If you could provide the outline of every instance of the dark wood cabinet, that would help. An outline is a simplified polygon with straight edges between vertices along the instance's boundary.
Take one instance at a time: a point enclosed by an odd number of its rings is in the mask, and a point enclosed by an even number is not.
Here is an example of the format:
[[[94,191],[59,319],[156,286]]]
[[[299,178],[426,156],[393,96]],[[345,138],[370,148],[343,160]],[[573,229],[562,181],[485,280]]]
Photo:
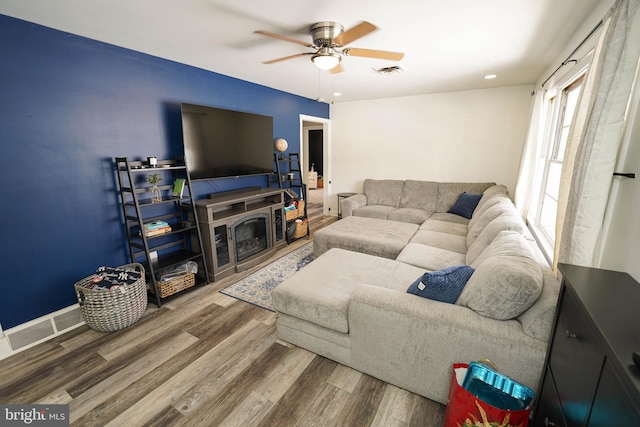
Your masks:
[[[211,280],[216,281],[236,272],[245,270],[254,266],[273,256],[280,247],[286,244],[284,233],[285,222],[284,215],[284,189],[254,187],[214,194],[206,199],[197,200],[195,204],[201,231],[206,262]]]
[[[640,370],[633,364],[632,353],[640,350],[640,323],[637,306],[640,302],[640,284],[625,273],[561,264],[559,269],[563,276],[562,285],[554,329],[547,357],[545,372],[534,415],[534,426],[602,427],[621,426],[640,426]]]

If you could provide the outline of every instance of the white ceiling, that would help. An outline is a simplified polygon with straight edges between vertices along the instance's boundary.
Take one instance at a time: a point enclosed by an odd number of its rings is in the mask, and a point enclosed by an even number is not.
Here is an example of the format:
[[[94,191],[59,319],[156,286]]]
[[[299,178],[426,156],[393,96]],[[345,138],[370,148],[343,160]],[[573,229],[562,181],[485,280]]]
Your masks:
[[[231,76],[313,99],[339,102],[534,83],[549,66],[579,26],[598,4],[599,0],[366,0],[316,1],[288,0],[0,0],[0,13],[105,42]],[[342,62],[344,72],[333,75],[317,69],[306,56],[265,66],[262,61],[308,51],[306,47],[253,34],[253,30],[267,30],[311,42],[307,29],[312,23],[327,20],[341,22],[346,30],[365,19],[380,29],[351,44],[355,47],[405,52],[405,58],[399,63],[406,71],[387,75],[376,74],[372,69],[397,64],[388,61],[346,56]],[[485,74],[496,74],[498,78],[491,80],[482,79]],[[343,96],[335,97],[332,92],[341,92]]]

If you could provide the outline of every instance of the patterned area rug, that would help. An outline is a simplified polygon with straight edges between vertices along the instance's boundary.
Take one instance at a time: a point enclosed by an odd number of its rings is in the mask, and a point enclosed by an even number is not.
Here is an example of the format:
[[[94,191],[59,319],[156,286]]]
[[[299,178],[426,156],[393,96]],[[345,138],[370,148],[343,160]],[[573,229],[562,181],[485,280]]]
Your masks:
[[[309,263],[313,260],[313,243],[310,242],[273,262],[232,285],[220,291],[221,293],[266,309],[274,312],[271,297],[271,291],[287,278]]]

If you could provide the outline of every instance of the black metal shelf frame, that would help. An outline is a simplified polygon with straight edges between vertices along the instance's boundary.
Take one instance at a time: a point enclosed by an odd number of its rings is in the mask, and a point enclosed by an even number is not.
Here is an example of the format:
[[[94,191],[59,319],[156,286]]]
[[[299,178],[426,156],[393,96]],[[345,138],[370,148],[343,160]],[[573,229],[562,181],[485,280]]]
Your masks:
[[[128,248],[132,262],[139,262],[145,266],[148,282],[151,288],[148,294],[150,300],[160,307],[163,303],[157,288],[162,271],[189,261],[195,261],[198,265],[198,273],[196,277],[196,286],[207,284],[209,275],[202,248],[202,239],[198,224],[190,177],[184,159],[168,160],[159,160],[156,168],[145,167],[145,163],[141,161],[132,161],[125,157],[116,157],[115,161],[127,238]],[[173,179],[181,178],[185,180],[184,192],[181,198],[172,196],[173,185],[158,185],[159,190],[165,195],[160,202],[152,203],[150,198],[143,197],[151,190],[151,185],[139,185],[136,180],[143,173],[156,173]],[[143,224],[163,219],[171,225],[171,231],[160,235],[148,236],[144,233]]]

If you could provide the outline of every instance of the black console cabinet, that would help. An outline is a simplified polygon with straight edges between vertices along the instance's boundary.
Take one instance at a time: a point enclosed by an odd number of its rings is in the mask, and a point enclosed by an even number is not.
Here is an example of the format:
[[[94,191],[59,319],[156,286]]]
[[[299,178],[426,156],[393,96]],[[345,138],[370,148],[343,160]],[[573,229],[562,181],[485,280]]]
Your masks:
[[[552,339],[547,356],[545,372],[534,417],[534,426],[601,427],[624,426],[640,426],[640,370],[633,364],[632,352],[640,352],[640,309],[640,284],[625,273],[561,264],[559,269],[563,277],[562,286]]]

